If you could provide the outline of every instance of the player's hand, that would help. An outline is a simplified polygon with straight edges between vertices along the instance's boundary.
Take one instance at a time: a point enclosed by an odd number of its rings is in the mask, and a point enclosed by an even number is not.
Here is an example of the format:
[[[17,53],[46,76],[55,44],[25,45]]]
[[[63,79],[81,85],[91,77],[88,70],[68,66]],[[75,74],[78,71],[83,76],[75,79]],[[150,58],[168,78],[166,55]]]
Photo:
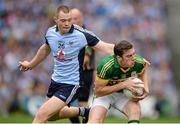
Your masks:
[[[32,69],[31,65],[30,67],[30,62],[26,61],[20,62],[22,61],[20,61],[18,66],[21,72],[22,71],[27,71]]]
[[[132,97],[133,102],[134,101],[138,101],[142,100],[148,96],[149,92],[150,91],[148,91],[145,89],[144,88],[144,92],[142,96]]]
[[[151,65],[151,63],[145,59],[142,60],[149,66]]]
[[[90,56],[89,55],[85,55],[84,58],[83,68],[84,70],[89,69],[90,69]]]
[[[136,94],[137,92],[136,87],[138,87],[143,88],[142,84],[141,86],[139,82],[136,82],[131,79],[134,79],[134,77],[130,77],[132,78],[129,78],[125,81],[122,83],[124,84],[124,88],[127,89]]]

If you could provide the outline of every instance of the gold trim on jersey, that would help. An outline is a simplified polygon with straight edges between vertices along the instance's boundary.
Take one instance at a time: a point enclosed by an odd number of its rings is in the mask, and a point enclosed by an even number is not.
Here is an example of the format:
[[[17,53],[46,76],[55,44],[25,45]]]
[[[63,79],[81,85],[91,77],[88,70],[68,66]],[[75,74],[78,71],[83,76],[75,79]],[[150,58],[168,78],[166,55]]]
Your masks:
[[[101,79],[100,77],[96,76],[96,80],[101,82],[105,83],[109,82],[110,79]]]
[[[125,73],[131,69],[130,67],[126,69],[120,68],[122,72],[123,71]]]
[[[139,74],[138,72],[138,75],[142,75],[145,70],[145,66]]]
[[[104,78],[105,75],[107,70],[114,64],[114,63],[113,59],[114,61],[114,58],[112,59],[104,65],[102,69],[101,70],[100,75],[99,73],[99,77]]]

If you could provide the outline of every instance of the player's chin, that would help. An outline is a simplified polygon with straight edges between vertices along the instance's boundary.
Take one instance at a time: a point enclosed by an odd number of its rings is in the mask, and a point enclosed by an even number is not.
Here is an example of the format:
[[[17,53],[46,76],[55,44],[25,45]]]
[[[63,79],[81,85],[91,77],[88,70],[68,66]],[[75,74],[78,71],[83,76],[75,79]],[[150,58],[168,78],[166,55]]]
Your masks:
[[[134,63],[132,63],[128,65],[130,66],[128,67],[133,67],[134,65]]]
[[[69,32],[70,28],[71,27],[65,27],[62,29],[66,32]]]
[[[134,66],[134,64],[130,63],[126,65],[126,66],[130,68]]]

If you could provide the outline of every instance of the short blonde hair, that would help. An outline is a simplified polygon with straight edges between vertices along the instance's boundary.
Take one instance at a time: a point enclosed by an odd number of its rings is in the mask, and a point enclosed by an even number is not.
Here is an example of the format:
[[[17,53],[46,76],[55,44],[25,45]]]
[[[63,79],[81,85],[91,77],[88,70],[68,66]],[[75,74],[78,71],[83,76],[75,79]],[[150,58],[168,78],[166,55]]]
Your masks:
[[[60,5],[57,9],[57,14],[61,11],[65,13],[69,13],[70,11],[69,7],[65,5]]]

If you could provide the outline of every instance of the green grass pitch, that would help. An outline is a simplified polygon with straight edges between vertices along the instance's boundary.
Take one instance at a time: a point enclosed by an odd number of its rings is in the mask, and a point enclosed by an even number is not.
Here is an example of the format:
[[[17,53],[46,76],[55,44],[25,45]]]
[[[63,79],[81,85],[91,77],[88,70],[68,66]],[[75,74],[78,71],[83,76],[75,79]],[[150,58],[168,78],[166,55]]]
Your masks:
[[[33,119],[33,117],[25,114],[13,114],[8,117],[1,117],[0,115],[0,123],[31,123]],[[180,123],[180,117],[173,118],[171,117],[172,118],[168,117],[161,117],[157,119],[153,119],[143,118],[141,119],[141,123]],[[105,122],[106,123],[127,123],[127,120],[125,119],[120,118],[116,117],[106,117]],[[67,119],[62,119],[64,120],[60,120],[52,122],[47,122],[50,123],[69,123],[71,122]]]

